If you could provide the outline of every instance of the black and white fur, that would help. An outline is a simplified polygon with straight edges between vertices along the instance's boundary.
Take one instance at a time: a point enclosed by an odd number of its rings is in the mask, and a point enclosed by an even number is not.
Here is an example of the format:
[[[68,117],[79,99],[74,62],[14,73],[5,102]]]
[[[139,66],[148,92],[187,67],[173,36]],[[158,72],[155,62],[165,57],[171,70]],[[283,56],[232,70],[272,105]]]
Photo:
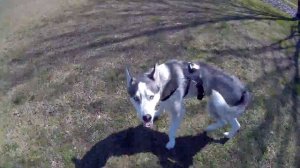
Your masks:
[[[130,100],[134,106],[137,112],[139,119],[143,122],[145,127],[150,127],[153,125],[153,121],[154,117],[159,115],[161,112],[166,111],[170,113],[171,121],[168,135],[169,137],[169,141],[166,145],[166,149],[170,149],[175,146],[175,142],[176,132],[180,125],[185,113],[185,109],[183,101],[185,97],[197,96],[198,90],[196,87],[196,83],[191,81],[186,78],[186,74],[188,73],[188,67],[189,63],[187,62],[175,60],[172,60],[160,65],[155,65],[150,71],[145,73],[141,75],[136,78],[132,77],[128,69],[126,67],[127,85],[127,89],[130,96]]]
[[[242,84],[235,78],[224,73],[216,68],[203,63],[193,63],[176,60],[171,60],[163,64],[155,65],[152,69],[136,78],[132,76],[126,67],[127,86],[127,90],[130,96],[130,100],[136,110],[138,117],[146,127],[152,127],[154,117],[165,111],[169,112],[171,120],[168,136],[169,136],[169,141],[166,145],[166,149],[172,149],[175,145],[176,132],[180,125],[185,113],[184,98],[195,97],[202,99],[205,94],[211,96],[208,105],[208,110],[213,117],[217,120],[217,122],[207,127],[205,131],[211,131],[223,126],[227,123],[232,124],[232,130],[224,135],[229,138],[233,137],[240,126],[236,118],[244,111],[249,101],[250,97]]]
[[[212,131],[219,128],[225,126],[228,122],[231,126],[231,130],[229,132],[225,132],[224,135],[228,138],[232,138],[237,132],[240,128],[240,124],[237,119],[241,114],[245,112],[246,108],[250,102],[251,97],[249,92],[238,78],[234,76],[230,75],[215,67],[209,65],[202,62],[195,63],[189,63],[188,67],[189,73],[188,78],[202,84],[204,91],[205,95],[209,96],[209,102],[208,100],[207,110],[212,118],[213,118],[217,121],[206,128],[206,131]]]

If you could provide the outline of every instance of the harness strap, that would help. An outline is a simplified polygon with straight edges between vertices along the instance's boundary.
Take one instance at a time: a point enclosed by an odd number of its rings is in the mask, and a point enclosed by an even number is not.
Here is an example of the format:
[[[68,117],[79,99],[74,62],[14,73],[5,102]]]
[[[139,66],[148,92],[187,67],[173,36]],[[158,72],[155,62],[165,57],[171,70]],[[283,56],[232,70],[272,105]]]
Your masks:
[[[161,100],[161,101],[165,101],[171,97],[175,92],[177,89],[178,88],[175,89],[167,96],[162,99]]]
[[[197,98],[198,100],[202,100],[205,95],[204,89],[203,86],[203,81],[201,80],[196,84],[197,92]]]
[[[188,81],[187,85],[185,89],[185,92],[183,97],[185,97],[188,93],[190,87],[191,79],[188,79]]]
[[[188,93],[190,87],[190,83],[191,81],[189,78],[187,85],[185,89],[185,92],[183,97],[185,97]],[[171,97],[175,92],[177,89],[178,88],[175,89],[167,96],[162,99],[161,100],[161,101],[165,101]]]

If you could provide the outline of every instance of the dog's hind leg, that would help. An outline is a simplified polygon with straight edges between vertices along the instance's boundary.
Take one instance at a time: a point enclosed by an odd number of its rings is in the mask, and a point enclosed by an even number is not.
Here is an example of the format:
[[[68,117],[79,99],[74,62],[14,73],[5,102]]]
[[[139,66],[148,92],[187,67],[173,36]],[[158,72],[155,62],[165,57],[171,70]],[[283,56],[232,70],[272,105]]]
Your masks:
[[[231,129],[229,132],[226,132],[224,133],[225,137],[230,138],[234,137],[234,136],[240,128],[240,124],[237,119],[238,118],[233,118],[229,120],[229,122],[232,128]]]
[[[205,130],[205,131],[210,132],[208,131],[213,131],[224,126],[226,123],[226,122],[220,119],[218,120],[216,120],[218,121],[214,123],[209,125]]]
[[[204,130],[207,131],[213,131],[224,126],[227,122],[224,120],[222,120],[222,115],[221,117],[220,113],[223,113],[224,109],[224,105],[219,103],[219,101],[218,97],[214,96],[214,97],[212,96],[209,101],[207,105],[207,111],[209,112],[209,116],[215,120],[216,120],[216,122],[212,124],[211,124]]]
[[[166,145],[166,148],[170,150],[170,149],[174,148],[175,144],[175,140],[177,129],[178,129],[183,118],[185,113],[185,109],[183,103],[184,102],[179,101],[175,101],[173,106],[170,110],[171,116],[171,122],[169,130],[169,141]]]

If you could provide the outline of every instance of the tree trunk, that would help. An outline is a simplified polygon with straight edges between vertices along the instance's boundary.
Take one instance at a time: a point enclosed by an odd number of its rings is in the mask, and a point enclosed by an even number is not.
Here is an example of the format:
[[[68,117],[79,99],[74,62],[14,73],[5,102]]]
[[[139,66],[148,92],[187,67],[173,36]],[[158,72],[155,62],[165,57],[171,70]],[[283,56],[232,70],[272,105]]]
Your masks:
[[[296,17],[299,21],[300,19],[300,0],[298,0],[298,7]]]

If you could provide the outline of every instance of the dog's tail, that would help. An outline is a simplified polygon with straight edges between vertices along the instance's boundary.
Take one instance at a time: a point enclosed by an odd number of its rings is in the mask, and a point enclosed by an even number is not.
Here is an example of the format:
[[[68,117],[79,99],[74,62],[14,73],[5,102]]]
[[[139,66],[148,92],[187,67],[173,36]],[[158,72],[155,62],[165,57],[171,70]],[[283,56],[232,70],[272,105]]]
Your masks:
[[[245,90],[245,91],[242,92],[242,95],[240,101],[234,106],[229,106],[229,110],[237,117],[241,115],[241,114],[245,112],[246,109],[249,105],[251,101],[251,96],[250,92]]]
[[[242,92],[242,95],[240,101],[234,106],[242,106],[246,108],[249,104],[251,101],[251,97],[250,92],[245,90],[245,91]]]
[[[236,117],[235,118],[241,115],[245,111],[249,104],[251,100],[251,96],[249,91],[246,91],[242,92],[242,94],[241,99],[235,104],[237,105],[232,106],[228,105],[224,98],[223,97],[218,91],[214,90],[212,90],[212,98],[214,101],[218,106],[222,106],[224,109],[226,111],[232,115],[232,117]]]

